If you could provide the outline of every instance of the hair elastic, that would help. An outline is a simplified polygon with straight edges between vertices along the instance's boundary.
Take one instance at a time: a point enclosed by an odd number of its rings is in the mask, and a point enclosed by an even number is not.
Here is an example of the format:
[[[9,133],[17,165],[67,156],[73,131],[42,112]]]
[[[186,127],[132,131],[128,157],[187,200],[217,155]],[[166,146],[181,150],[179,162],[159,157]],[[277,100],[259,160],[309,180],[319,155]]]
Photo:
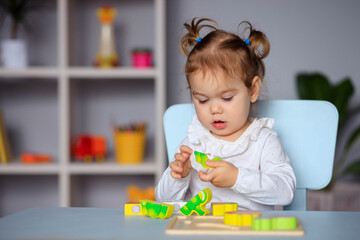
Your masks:
[[[244,41],[247,45],[250,45],[250,40],[246,38]]]
[[[200,37],[195,41],[198,43],[203,39]]]

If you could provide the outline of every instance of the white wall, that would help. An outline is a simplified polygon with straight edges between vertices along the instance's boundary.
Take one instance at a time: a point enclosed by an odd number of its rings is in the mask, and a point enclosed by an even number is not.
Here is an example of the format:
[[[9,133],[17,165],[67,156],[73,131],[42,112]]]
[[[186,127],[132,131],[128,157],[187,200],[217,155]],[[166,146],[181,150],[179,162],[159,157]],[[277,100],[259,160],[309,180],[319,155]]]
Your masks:
[[[346,77],[350,77],[355,87],[355,93],[351,103],[352,107],[360,105],[360,63],[359,59],[360,53],[359,41],[360,37],[360,1],[354,0],[319,0],[315,1],[309,0],[298,1],[292,0],[174,0],[168,0],[167,27],[167,67],[168,105],[190,101],[189,93],[186,89],[187,84],[182,70],[186,59],[179,51],[179,42],[185,31],[183,23],[190,20],[194,17],[208,17],[214,19],[226,30],[235,32],[239,23],[244,20],[250,21],[254,27],[264,32],[269,39],[271,46],[270,54],[265,60],[267,73],[264,80],[267,87],[267,98],[274,99],[297,99],[295,76],[300,72],[321,72],[328,76],[331,82],[335,83]],[[340,137],[339,144],[343,145],[351,130],[360,124],[360,114],[358,114],[347,127],[344,136]],[[359,150],[351,152],[350,158],[359,157]]]

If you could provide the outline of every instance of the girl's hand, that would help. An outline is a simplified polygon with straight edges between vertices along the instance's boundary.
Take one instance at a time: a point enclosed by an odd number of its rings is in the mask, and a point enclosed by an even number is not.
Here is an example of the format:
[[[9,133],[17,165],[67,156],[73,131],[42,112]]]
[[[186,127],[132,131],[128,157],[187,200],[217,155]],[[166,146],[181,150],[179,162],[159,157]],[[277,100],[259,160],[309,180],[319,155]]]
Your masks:
[[[228,162],[224,161],[208,161],[207,160],[206,165],[213,168],[210,172],[206,173],[199,171],[199,178],[203,181],[207,182],[211,182],[214,186],[226,188],[224,187],[233,187],[236,182],[238,174],[238,168],[237,168],[232,164]]]
[[[191,161],[189,161],[191,155],[193,151],[192,149],[184,145],[180,145],[180,153],[176,153],[174,157],[175,159],[174,161],[170,163],[170,168],[173,170],[169,173],[173,178],[178,179],[184,178],[188,176],[192,168],[191,165]]]

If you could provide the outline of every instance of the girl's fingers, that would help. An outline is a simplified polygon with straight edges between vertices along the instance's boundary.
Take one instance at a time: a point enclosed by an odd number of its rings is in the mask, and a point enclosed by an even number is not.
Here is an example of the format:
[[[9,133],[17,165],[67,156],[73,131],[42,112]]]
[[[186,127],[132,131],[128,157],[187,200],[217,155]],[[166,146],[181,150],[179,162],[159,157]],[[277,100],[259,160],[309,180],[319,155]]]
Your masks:
[[[200,180],[204,181],[205,182],[210,182],[214,179],[215,175],[214,175],[213,171],[211,171],[208,173],[204,173],[204,172],[200,170],[199,172],[199,176]]]
[[[176,153],[175,156],[175,160],[182,161],[186,160],[185,159],[185,157],[180,153]]]
[[[175,161],[170,164],[170,169],[171,167],[172,171],[178,173],[182,173],[183,171],[183,165],[178,162],[179,161]]]
[[[212,160],[208,161],[205,162],[206,166],[213,168],[218,168],[216,167],[224,166],[226,163],[222,161],[210,161]]]
[[[173,171],[171,171],[170,174],[173,178],[177,179],[181,179],[181,175],[176,173]]]
[[[190,155],[191,153],[192,155],[193,150],[187,146],[185,145],[181,145],[180,148],[181,153],[186,153]]]

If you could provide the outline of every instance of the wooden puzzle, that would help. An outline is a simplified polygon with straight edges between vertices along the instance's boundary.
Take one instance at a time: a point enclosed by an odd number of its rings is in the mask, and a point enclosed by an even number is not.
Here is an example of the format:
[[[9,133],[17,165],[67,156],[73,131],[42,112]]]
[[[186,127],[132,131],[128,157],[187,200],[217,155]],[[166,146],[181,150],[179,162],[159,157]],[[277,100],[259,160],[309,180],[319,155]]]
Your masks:
[[[194,216],[173,216],[166,230],[167,234],[195,235],[258,235],[263,236],[267,235],[288,236],[301,236],[305,233],[302,225],[299,219],[297,217],[297,225],[296,229],[288,230],[253,230],[251,226],[241,226],[224,224],[224,216]]]

